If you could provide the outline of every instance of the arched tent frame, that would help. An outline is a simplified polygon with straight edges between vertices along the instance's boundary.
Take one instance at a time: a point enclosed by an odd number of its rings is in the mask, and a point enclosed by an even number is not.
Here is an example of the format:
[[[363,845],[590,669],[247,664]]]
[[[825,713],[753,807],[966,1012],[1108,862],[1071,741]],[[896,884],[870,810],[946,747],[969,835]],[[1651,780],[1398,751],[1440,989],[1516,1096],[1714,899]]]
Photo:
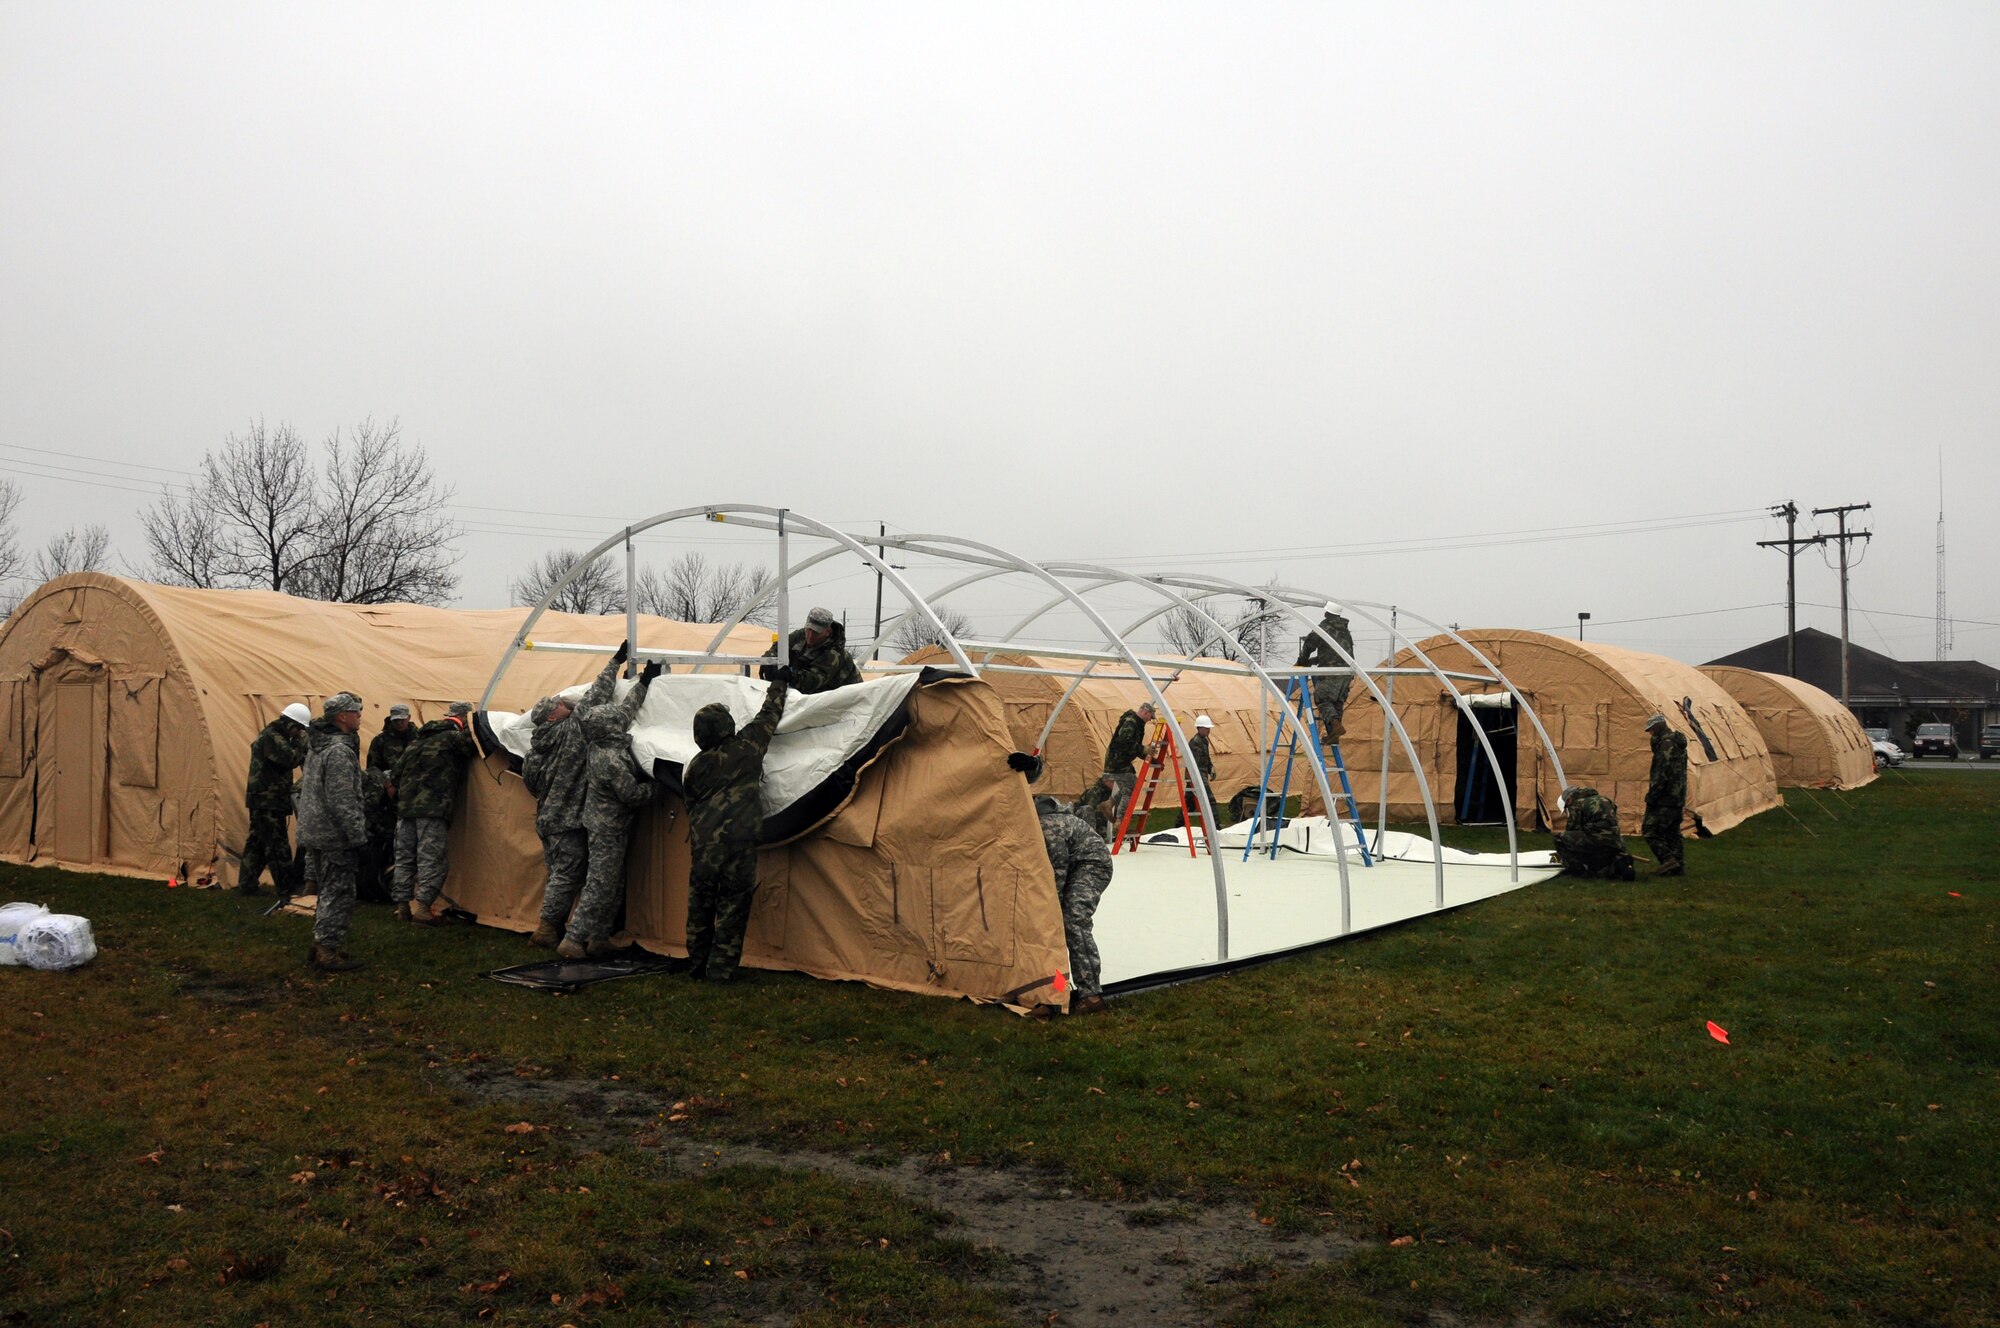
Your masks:
[[[1156,670],[1204,670],[1253,677],[1279,707],[1281,728],[1289,727],[1311,755],[1308,764],[1330,818],[1336,807],[1317,739],[1287,702],[1283,679],[1321,675],[1352,676],[1371,694],[1385,716],[1384,762],[1392,731],[1417,777],[1433,848],[1434,908],[1446,906],[1443,849],[1435,800],[1415,744],[1390,704],[1396,675],[1432,677],[1455,696],[1461,713],[1470,709],[1458,682],[1503,687],[1527,716],[1561,780],[1560,757],[1524,695],[1479,650],[1418,614],[1409,617],[1462,645],[1486,673],[1442,670],[1403,633],[1397,619],[1406,610],[1296,586],[1254,587],[1222,577],[1195,573],[1136,574],[1082,561],[1038,563],[993,545],[950,535],[856,536],[786,508],[752,504],[715,504],[678,508],[629,525],[581,555],[527,615],[503,654],[482,697],[482,707],[491,699],[517,654],[525,649],[604,653],[602,645],[537,641],[532,630],[557,597],[600,558],[623,546],[625,553],[627,619],[637,637],[636,535],[662,526],[695,519],[772,532],[778,540],[778,577],[718,628],[706,651],[663,651],[632,642],[633,656],[695,666],[749,667],[766,659],[718,652],[747,615],[775,598],[777,606],[777,659],[788,659],[791,581],[809,569],[845,554],[857,558],[901,595],[908,608],[884,623],[870,651],[913,614],[927,620],[957,667],[973,677],[990,670],[1073,678],[1043,729],[1044,745],[1058,715],[1087,677],[1142,683],[1187,769],[1194,765],[1188,739]],[[1200,601],[1217,593],[1262,601],[1323,643],[1342,664],[1332,667],[1269,667],[1257,661],[1224,662],[1141,653],[1128,641],[1131,634],[1176,608],[1194,614],[1221,642],[1229,631]],[[1023,577],[1046,587],[1052,595],[996,639],[964,640],[951,630],[937,609],[951,595],[1001,577]],[[1391,637],[1391,658],[1407,647],[1423,667],[1365,666],[1318,626],[1321,605],[1335,601]],[[1043,617],[1064,607],[1078,612],[1104,640],[1103,650],[1082,650],[1023,645],[1019,637]],[[926,597],[885,559],[890,549],[972,567],[968,573]],[[1147,591],[1160,601],[1121,629],[1112,625],[1089,597],[1110,588]],[[1230,960],[1226,856],[1210,848],[1219,961]],[[994,663],[995,654],[1021,650],[1078,662],[1076,671]],[[1343,849],[1334,853],[1341,891],[1341,935],[1352,931],[1349,858]],[[1510,796],[1501,790],[1508,811],[1509,871],[1519,880],[1519,863]],[[791,541],[800,536],[829,543],[794,563]],[[1192,781],[1208,826],[1218,824],[1204,781]],[[1472,731],[1490,763],[1498,764],[1494,749],[1476,722]],[[917,667],[877,663],[878,672]],[[1130,672],[1099,672],[1104,665]]]

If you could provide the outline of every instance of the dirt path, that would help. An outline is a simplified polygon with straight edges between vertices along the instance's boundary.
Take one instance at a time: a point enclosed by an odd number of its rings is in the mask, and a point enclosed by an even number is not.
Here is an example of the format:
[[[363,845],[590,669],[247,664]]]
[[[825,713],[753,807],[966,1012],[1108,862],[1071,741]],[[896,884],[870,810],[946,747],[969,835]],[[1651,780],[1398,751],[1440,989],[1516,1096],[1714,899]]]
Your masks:
[[[1247,1266],[1297,1267],[1347,1256],[1357,1244],[1335,1236],[1289,1237],[1262,1225],[1246,1205],[1223,1208],[1108,1201],[1078,1196],[1052,1179],[1022,1170],[966,1166],[927,1157],[834,1154],[776,1149],[756,1144],[661,1135],[655,1128],[672,1103],[653,1093],[609,1082],[517,1077],[505,1070],[472,1066],[453,1074],[458,1087],[474,1096],[518,1104],[529,1117],[564,1120],[587,1148],[649,1148],[674,1175],[738,1165],[810,1170],[849,1182],[885,1186],[950,1217],[956,1232],[979,1248],[1001,1254],[1008,1273],[1002,1288],[1019,1307],[1024,1325],[1158,1325],[1162,1328],[1203,1328],[1211,1321],[1186,1295],[1189,1286],[1241,1278]]]

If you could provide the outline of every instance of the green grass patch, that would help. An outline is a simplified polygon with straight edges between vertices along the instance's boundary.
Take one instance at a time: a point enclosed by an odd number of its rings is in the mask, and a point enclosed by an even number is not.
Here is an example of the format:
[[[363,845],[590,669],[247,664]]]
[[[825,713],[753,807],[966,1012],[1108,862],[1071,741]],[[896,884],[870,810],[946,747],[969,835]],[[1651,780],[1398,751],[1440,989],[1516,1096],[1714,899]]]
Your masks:
[[[843,1183],[803,1166],[674,1174],[642,1135],[1042,1168],[1088,1194],[1142,1201],[1140,1224],[1172,1223],[1208,1204],[1252,1206],[1282,1229],[1335,1229],[1368,1242],[1358,1255],[1289,1274],[1255,1265],[1200,1292],[1220,1320],[1260,1325],[1419,1322],[1427,1315],[1563,1323],[1991,1323],[2000,1291],[2000,1184],[1992,1161],[2000,1103],[2000,871],[1989,851],[2000,780],[1887,778],[1856,794],[1816,794],[1689,849],[1690,877],[1654,883],[1560,881],[1241,974],[1136,996],[1096,1019],[1028,1022],[982,1007],[764,973],[728,990],[648,978],[554,999],[477,980],[476,972],[527,957],[520,938],[478,928],[423,932],[364,908],[352,946],[372,967],[328,982],[303,972],[304,922],[261,918],[244,900],[108,878],[0,867],[0,893],[91,916],[103,955],[70,975],[0,970],[5,1096],[0,1101],[0,1306],[34,1322],[241,1323],[309,1321],[1003,1323],[1016,1311],[986,1287],[993,1271],[944,1221],[883,1185]],[[531,1085],[553,1075],[644,1089],[684,1105],[635,1132],[462,1087],[466,1072]],[[1493,848],[1499,831],[1452,831],[1452,843]]]

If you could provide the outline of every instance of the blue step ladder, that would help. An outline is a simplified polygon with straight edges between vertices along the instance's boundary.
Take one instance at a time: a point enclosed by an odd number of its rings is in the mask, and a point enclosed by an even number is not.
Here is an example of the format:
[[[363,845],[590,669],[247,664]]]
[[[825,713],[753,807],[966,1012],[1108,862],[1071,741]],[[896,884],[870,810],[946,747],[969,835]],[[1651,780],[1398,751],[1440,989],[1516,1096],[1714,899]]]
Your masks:
[[[1300,727],[1313,736],[1308,758],[1314,765],[1322,765],[1320,734],[1308,678],[1296,675],[1287,681],[1286,708],[1300,719],[1301,725],[1286,723],[1285,764],[1275,815],[1271,819],[1271,839],[1267,855],[1275,861],[1279,849],[1285,817],[1284,808],[1298,751]],[[1331,748],[1340,791],[1364,866],[1372,866],[1372,857],[1338,743]],[[1266,755],[1256,809],[1241,860],[1247,862],[1255,848],[1266,819],[1269,785],[1279,751],[1276,742]],[[1328,808],[1329,820],[1337,820],[1336,809]]]

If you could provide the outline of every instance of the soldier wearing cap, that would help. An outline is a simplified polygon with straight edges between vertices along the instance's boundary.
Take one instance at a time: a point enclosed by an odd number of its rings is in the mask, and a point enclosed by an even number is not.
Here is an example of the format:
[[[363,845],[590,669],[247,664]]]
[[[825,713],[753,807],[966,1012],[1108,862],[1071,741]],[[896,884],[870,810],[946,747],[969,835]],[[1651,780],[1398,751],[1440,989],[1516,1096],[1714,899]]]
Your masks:
[[[1070,1008],[1071,1013],[1095,1013],[1106,1008],[1101,992],[1101,962],[1093,931],[1094,913],[1112,878],[1112,857],[1104,840],[1050,795],[1037,795],[1034,800],[1061,906],[1071,966],[1069,977],[1073,992]]]
[[[361,876],[363,898],[394,898],[393,874],[397,812],[394,779],[395,765],[416,735],[409,704],[397,703],[391,706],[382,727],[368,745],[364,774],[364,795],[370,828],[370,840]]]
[[[1555,836],[1555,850],[1566,874],[1632,881],[1635,876],[1635,865],[1623,842],[1617,805],[1591,786],[1571,786],[1561,791],[1557,809],[1566,815],[1565,829]]]
[[[1677,876],[1685,874],[1681,828],[1687,797],[1687,737],[1671,728],[1663,713],[1655,713],[1646,720],[1652,755],[1642,831],[1658,864],[1650,874],[1654,876]]]
[[[258,882],[268,864],[276,893],[282,897],[293,895],[298,879],[287,826],[294,804],[293,771],[299,769],[307,758],[307,728],[311,714],[303,704],[291,703],[251,743],[246,799],[248,834],[240,859],[238,891],[250,895],[258,894]]]
[[[763,819],[761,789],[765,757],[786,705],[791,669],[774,668],[760,711],[740,731],[728,706],[716,702],[704,706],[692,717],[692,734],[699,751],[684,767],[683,786],[688,810],[691,862],[686,937],[690,976],[697,980],[729,981],[738,971],[757,881],[757,842]]]
[[[310,728],[309,749],[297,796],[300,847],[313,851],[318,859],[317,903],[308,963],[324,972],[345,972],[363,966],[344,952],[354,903],[359,856],[367,841],[358,735],[363,702],[357,694],[341,691],[325,700],[322,719]]]
[[[397,904],[397,916],[421,925],[433,925],[438,920],[431,909],[442,890],[448,872],[447,851],[448,827],[466,768],[477,755],[477,745],[467,727],[473,705],[462,701],[450,704],[446,717],[423,725],[398,759],[394,772],[398,816],[395,843],[395,868],[392,895]]]
[[[809,612],[804,626],[792,632],[789,639],[789,659],[791,671],[791,690],[804,694],[815,694],[862,682],[860,673],[846,646],[845,627],[826,608],[815,606]],[[769,681],[774,675],[774,666],[765,666],[760,675]],[[778,643],[774,641],[764,655],[775,658]]]
[[[1350,668],[1353,640],[1349,624],[1339,604],[1331,601],[1324,605],[1318,629],[1304,637],[1295,667]],[[1314,709],[1323,745],[1331,749],[1344,733],[1344,708],[1352,683],[1352,676],[1311,675],[1311,689]],[[1336,651],[1323,637],[1329,637],[1340,647]]]
[[[1137,773],[1132,764],[1146,754],[1145,735],[1156,714],[1155,706],[1149,701],[1121,714],[1106,750],[1103,775],[1099,786],[1110,785],[1108,821],[1105,831],[1107,841],[1116,834],[1136,785]]]

